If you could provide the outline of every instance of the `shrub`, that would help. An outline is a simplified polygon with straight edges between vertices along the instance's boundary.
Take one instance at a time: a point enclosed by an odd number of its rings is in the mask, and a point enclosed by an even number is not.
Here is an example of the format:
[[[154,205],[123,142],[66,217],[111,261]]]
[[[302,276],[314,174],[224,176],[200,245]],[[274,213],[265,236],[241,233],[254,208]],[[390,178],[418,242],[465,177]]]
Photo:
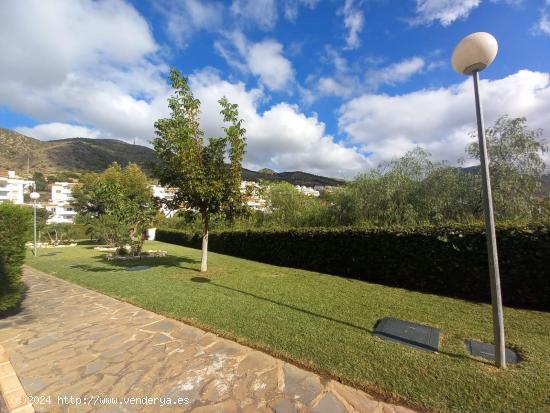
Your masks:
[[[25,243],[29,237],[29,234],[32,228],[32,211],[28,209],[8,203],[2,203],[0,206],[0,311],[8,310],[5,300],[10,300],[9,307],[12,307],[18,303],[22,289],[21,280],[21,268],[24,262],[25,254]]]
[[[209,239],[212,251],[282,266],[299,268],[368,281],[401,288],[482,302],[490,302],[490,293],[485,233],[482,225],[472,224],[443,227],[389,228],[299,229],[280,231],[252,231],[212,232]],[[504,305],[545,310],[550,310],[548,272],[550,265],[550,225],[532,225],[525,226],[502,225],[497,230],[503,299]],[[195,234],[159,229],[156,236],[158,240],[200,249],[200,237]]]
[[[81,228],[69,223],[59,223],[47,225],[43,230],[43,234],[45,239],[50,245],[54,246],[63,245],[67,245],[77,240],[81,232]]]

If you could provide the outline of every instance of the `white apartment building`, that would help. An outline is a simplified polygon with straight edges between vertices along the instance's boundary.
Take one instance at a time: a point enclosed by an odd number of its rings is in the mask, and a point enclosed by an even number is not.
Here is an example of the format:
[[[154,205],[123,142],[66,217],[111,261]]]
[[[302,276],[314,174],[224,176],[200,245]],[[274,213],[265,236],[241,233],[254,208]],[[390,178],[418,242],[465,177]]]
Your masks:
[[[45,208],[52,214],[46,223],[73,223],[77,214],[71,203],[74,199],[72,193],[72,189],[77,184],[66,182],[54,182],[51,187],[51,203],[45,204]]]
[[[66,182],[54,182],[51,187],[51,202],[54,204],[67,204],[73,201],[74,199],[72,195],[72,189],[77,184]]]
[[[26,180],[19,177],[15,174],[15,171],[8,171],[4,174],[0,174],[0,203],[8,201],[17,204],[24,204],[24,193],[30,189],[34,188],[35,183],[31,180]]]
[[[74,209],[70,204],[61,204],[47,203],[49,204],[44,204],[44,208],[50,212],[51,214],[47,221],[48,224],[55,223],[74,223],[74,220],[77,213]]]
[[[319,197],[321,192],[313,188],[305,186],[295,185],[295,188],[301,192],[309,196]]]
[[[175,190],[171,188],[167,188],[159,185],[150,185],[151,190],[154,198],[157,198],[163,200],[171,200],[174,198]],[[175,209],[173,210],[164,205],[161,206],[161,211],[165,216],[169,218],[173,216],[178,211]]]
[[[265,211],[267,202],[260,194],[261,190],[261,186],[257,182],[251,181],[241,181],[240,188],[241,193],[245,194],[245,198],[247,206],[254,210]]]

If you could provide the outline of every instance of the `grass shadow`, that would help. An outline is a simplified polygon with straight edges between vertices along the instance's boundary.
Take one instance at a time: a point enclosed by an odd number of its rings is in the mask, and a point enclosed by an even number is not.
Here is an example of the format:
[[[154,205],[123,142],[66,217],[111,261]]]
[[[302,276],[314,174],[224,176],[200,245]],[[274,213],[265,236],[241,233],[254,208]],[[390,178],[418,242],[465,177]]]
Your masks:
[[[124,271],[124,268],[111,268],[107,267],[93,266],[85,264],[72,264],[74,265],[69,265],[69,268],[76,269],[87,272],[113,272]]]
[[[203,283],[207,283],[211,282],[211,280],[207,278],[203,277],[193,277],[190,279],[192,282]]]
[[[155,267],[172,268],[195,270],[198,271],[198,269],[182,265],[183,264],[196,264],[200,262],[191,258],[183,257],[169,256],[165,257],[149,258],[112,261],[106,261],[103,254],[92,257],[97,261],[104,265],[97,265],[97,266],[85,264],[77,264],[69,265],[69,268],[78,269],[87,272],[93,272],[98,273],[105,272],[109,272],[132,271],[128,269],[138,266],[147,266],[147,269],[154,269]]]
[[[305,314],[330,321],[365,332],[372,334],[373,331],[369,329],[349,322],[313,312],[309,310],[292,305],[284,303],[265,297],[252,293],[234,288],[212,282],[210,279],[203,277],[192,277],[191,281],[199,283],[208,283],[214,287],[221,288],[264,301],[297,311],[301,312]]]

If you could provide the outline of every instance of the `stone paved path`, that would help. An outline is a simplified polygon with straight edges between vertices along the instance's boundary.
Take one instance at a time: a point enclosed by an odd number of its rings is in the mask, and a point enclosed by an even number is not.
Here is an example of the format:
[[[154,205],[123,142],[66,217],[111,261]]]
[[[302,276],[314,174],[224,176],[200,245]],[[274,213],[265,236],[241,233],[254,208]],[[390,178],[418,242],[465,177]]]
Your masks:
[[[322,379],[317,375],[247,347],[81,287],[27,267],[24,271],[24,278],[29,290],[20,313],[0,321],[0,342],[6,350],[27,394],[35,399],[36,412],[165,412],[222,413],[289,412],[340,413],[347,412],[406,413],[412,410],[375,401],[367,394],[335,382]],[[162,398],[169,398],[180,405],[161,406]],[[66,399],[66,404],[59,404],[58,396],[73,396],[74,400]],[[96,405],[74,404],[92,396],[98,396],[88,402]],[[143,397],[159,398],[147,400]]]

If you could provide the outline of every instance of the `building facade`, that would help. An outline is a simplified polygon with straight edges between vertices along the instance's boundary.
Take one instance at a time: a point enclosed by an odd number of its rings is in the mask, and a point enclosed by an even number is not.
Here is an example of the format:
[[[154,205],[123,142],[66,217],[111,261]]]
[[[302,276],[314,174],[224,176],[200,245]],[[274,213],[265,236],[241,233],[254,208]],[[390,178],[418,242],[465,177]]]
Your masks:
[[[34,181],[21,178],[16,175],[14,171],[8,171],[0,174],[0,202],[11,202],[15,204],[24,204],[24,194],[32,191],[35,185]]]
[[[67,182],[56,182],[51,185],[51,202],[43,206],[51,213],[50,217],[47,221],[48,224],[53,223],[74,223],[74,219],[77,214],[71,203],[74,199],[72,194],[72,190],[76,184]]]

